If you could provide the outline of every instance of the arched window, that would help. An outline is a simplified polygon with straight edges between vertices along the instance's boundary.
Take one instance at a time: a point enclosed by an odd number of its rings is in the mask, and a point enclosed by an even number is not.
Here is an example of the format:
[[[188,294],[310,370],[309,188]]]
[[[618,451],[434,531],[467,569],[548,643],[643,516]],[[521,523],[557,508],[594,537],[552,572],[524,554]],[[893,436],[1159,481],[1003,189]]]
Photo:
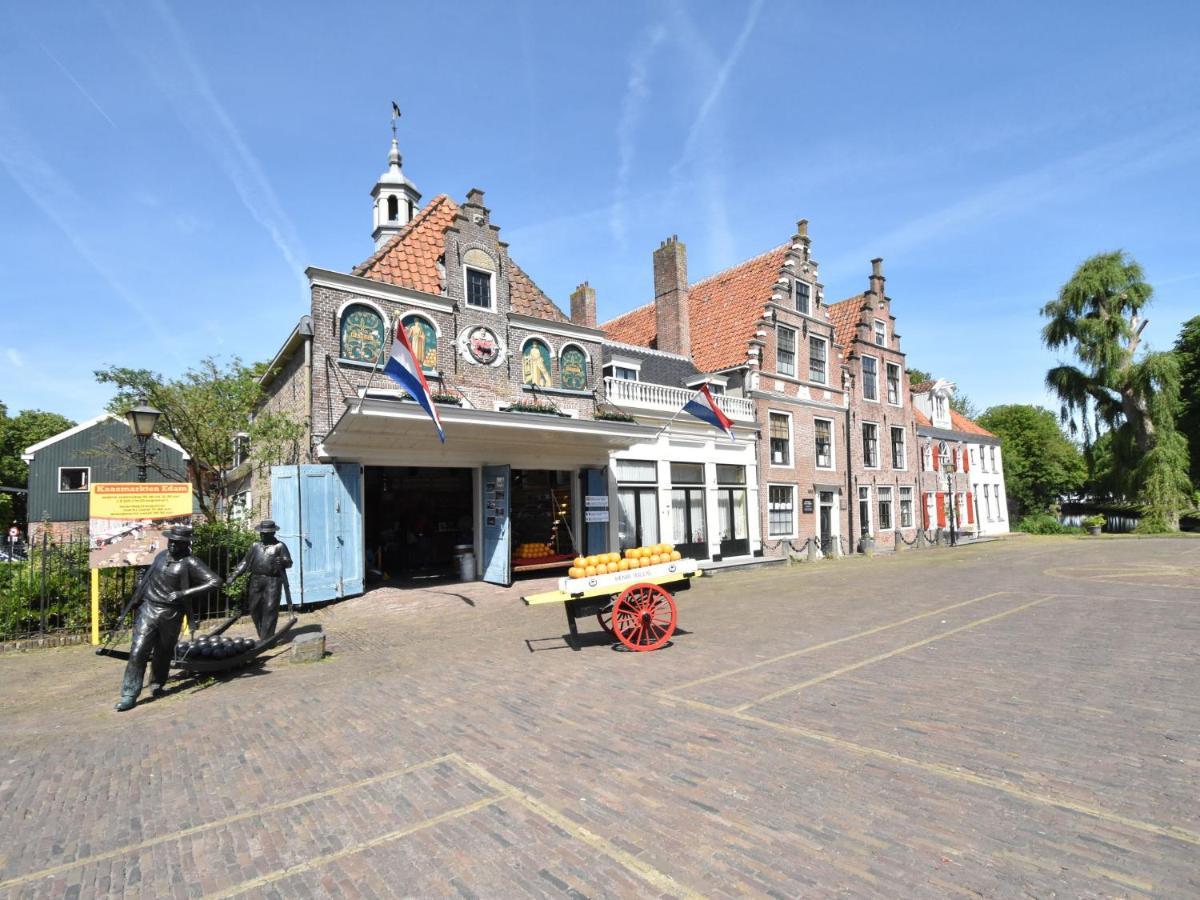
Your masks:
[[[940,467],[943,471],[949,470],[951,465],[951,454],[948,445],[944,442],[940,442],[938,446],[938,451]]]
[[[372,307],[360,303],[347,307],[343,312],[340,324],[340,356],[344,359],[374,364],[385,351],[385,330],[382,316]]]
[[[426,371],[433,371],[437,370],[437,333],[433,324],[423,317],[416,315],[407,315],[401,321],[415,357]]]
[[[522,368],[523,380],[525,384],[541,387],[550,387],[552,383],[551,374],[551,355],[548,345],[539,339],[531,339],[524,344],[522,356]]]
[[[398,218],[399,207],[398,206],[398,201],[395,195],[389,195],[387,201],[387,212],[389,221],[396,221]]]
[[[586,354],[580,347],[573,345],[568,345],[561,351],[559,368],[561,387],[570,390],[586,390],[588,385],[588,362]]]

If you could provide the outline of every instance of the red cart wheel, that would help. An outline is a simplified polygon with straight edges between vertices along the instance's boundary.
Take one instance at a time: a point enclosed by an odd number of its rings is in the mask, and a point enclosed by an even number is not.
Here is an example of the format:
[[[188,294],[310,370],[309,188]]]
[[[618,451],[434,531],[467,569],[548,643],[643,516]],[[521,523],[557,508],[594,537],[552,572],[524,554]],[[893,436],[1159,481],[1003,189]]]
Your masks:
[[[611,624],[612,612],[612,607],[601,611],[595,615],[601,628],[611,637],[615,637]]]
[[[658,649],[669,641],[675,630],[677,617],[676,605],[670,594],[658,585],[643,583],[627,587],[617,598],[612,611],[612,629],[619,641],[632,651],[648,651]]]

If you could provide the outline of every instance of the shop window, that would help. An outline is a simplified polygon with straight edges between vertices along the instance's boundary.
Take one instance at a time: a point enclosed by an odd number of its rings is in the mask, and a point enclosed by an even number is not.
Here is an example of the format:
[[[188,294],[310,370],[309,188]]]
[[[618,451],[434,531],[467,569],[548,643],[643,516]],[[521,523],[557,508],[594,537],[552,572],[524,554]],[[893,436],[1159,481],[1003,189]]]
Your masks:
[[[347,307],[343,312],[340,324],[340,345],[339,354],[342,359],[371,364],[376,363],[385,351],[385,330],[382,316],[373,308],[365,305],[357,304]]]
[[[551,355],[548,345],[537,339],[531,339],[524,346],[522,356],[522,369],[523,383],[538,387],[550,387],[552,383],[551,374]]]
[[[683,555],[698,558],[708,558],[705,510],[704,467],[699,463],[671,463],[672,489],[672,528],[673,542]]]
[[[618,538],[620,550],[656,544],[659,540],[659,517],[657,475],[658,464],[651,460],[627,460],[617,459],[614,466],[615,474],[618,484]]]
[[[581,348],[570,345],[561,352],[559,369],[561,386],[565,389],[572,390],[586,390],[588,386],[587,357]]]
[[[90,483],[90,467],[60,467],[59,472],[59,493],[88,492]]]
[[[423,369],[430,371],[437,371],[437,333],[432,323],[422,317],[414,315],[409,315],[402,319],[402,325],[413,351],[414,358],[419,361]]]
[[[746,470],[745,466],[717,464],[716,469],[717,482],[718,522],[721,543],[720,552],[723,557],[746,555],[750,552],[748,534],[748,509],[746,485]]]

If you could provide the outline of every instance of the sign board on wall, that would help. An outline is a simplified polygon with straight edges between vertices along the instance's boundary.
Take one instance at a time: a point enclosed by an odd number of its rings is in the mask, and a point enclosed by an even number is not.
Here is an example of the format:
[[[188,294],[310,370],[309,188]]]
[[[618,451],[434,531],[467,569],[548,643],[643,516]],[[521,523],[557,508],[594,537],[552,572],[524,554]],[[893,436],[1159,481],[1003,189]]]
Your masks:
[[[814,501],[810,498],[804,498],[802,501],[802,512],[808,514],[813,513],[814,509]]]
[[[609,504],[609,499],[607,495],[585,495],[585,507],[592,508],[598,508],[600,507],[607,508]]]
[[[585,512],[585,523],[607,523],[609,520],[609,513],[608,509],[587,509]]]
[[[190,522],[193,506],[191,487],[188,483],[92,483],[89,492],[89,565],[92,569],[149,565],[157,554],[167,546],[162,532],[173,525]]]

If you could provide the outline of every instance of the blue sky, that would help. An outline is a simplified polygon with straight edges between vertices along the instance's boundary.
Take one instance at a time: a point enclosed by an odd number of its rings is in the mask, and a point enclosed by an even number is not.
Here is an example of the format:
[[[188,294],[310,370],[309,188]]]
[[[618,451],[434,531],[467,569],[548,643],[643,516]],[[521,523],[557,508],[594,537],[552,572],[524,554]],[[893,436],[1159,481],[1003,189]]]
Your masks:
[[[104,364],[148,367],[172,376],[209,354],[269,359],[307,306],[302,271],[307,264],[345,270],[371,254],[369,189],[385,167],[391,99],[399,101],[405,172],[428,198],[481,187],[514,257],[561,306],[583,278],[595,285],[602,319],[650,299],[652,249],[670,233],[687,242],[692,280],[782,243],[806,216],[830,302],[865,289],[870,257],[881,256],[909,363],[953,379],[978,403],[1047,402],[1041,376],[1055,358],[1040,348],[1038,308],[1090,253],[1123,247],[1141,262],[1157,291],[1146,336],[1155,348],[1171,345],[1183,320],[1200,312],[1200,9],[1193,4],[1024,3],[531,3],[117,3],[97,2],[0,5],[0,272],[0,398],[11,410],[43,407],[80,419],[98,413],[110,394],[90,373]]]

